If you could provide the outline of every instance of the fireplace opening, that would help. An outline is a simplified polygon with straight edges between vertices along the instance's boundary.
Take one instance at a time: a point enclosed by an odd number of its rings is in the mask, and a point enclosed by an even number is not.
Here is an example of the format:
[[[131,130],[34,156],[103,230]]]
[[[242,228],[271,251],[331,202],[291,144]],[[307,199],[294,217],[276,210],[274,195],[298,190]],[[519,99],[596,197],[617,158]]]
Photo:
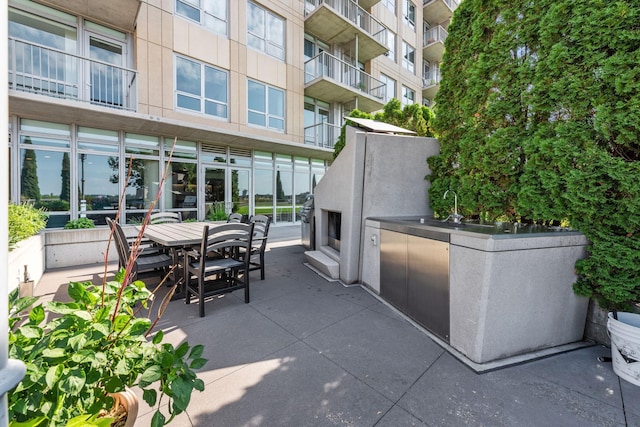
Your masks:
[[[341,213],[329,211],[328,214],[328,246],[340,252],[341,226]]]

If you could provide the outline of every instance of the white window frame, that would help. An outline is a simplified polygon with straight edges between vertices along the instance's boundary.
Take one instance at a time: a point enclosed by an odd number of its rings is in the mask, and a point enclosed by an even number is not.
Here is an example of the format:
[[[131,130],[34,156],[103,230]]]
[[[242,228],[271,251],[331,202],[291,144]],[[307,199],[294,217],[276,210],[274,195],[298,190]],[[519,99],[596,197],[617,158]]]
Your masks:
[[[415,48],[405,41],[403,39],[402,64],[403,68],[404,68],[414,74],[415,74]]]
[[[380,77],[380,81],[385,84],[385,103],[390,101],[392,98],[396,98],[396,87],[397,81],[381,72]]]
[[[175,14],[179,16],[197,23],[217,34],[220,34],[224,36],[228,36],[228,28],[229,24],[228,15],[228,0],[175,0]],[[211,13],[211,8],[209,5],[220,2],[225,4],[225,16],[223,17]],[[185,14],[178,12],[178,5],[181,4],[188,8],[198,11],[198,18],[197,20]],[[207,25],[208,20],[212,20],[215,22],[220,22],[224,23],[224,31],[219,31],[214,27]]]
[[[280,88],[266,84],[262,82],[250,79],[247,79],[247,97],[249,97],[249,85],[251,83],[262,86],[264,89],[265,103],[265,111],[254,110],[249,107],[249,99],[247,99],[247,125],[270,129],[275,131],[284,132],[286,128],[286,92]],[[282,93],[283,107],[282,105],[283,112],[282,116],[277,115],[269,110],[269,96],[270,90],[277,91]],[[249,117],[249,113],[259,114],[265,117],[265,125],[251,123]],[[282,128],[270,126],[271,119],[282,121]]]
[[[403,11],[403,18],[406,24],[411,28],[415,30],[416,12],[416,6],[409,0],[404,0]]]
[[[176,110],[203,114],[209,117],[213,117],[223,120],[228,120],[229,116],[229,71],[206,64],[184,56],[175,55],[174,66],[174,74],[175,106]],[[200,66],[200,92],[199,96],[189,92],[183,92],[178,89],[178,60],[188,61]],[[226,101],[206,97],[206,72],[207,68],[215,71],[224,73],[226,77],[226,93],[225,95]],[[181,96],[199,100],[200,108],[199,110],[178,106],[178,97]],[[216,114],[206,113],[207,102],[224,106],[226,114],[224,116]]]
[[[414,90],[403,85],[402,88],[402,98],[401,103],[403,107],[409,105],[411,105],[415,103],[415,94],[416,94]]]
[[[262,52],[282,61],[285,61],[286,45],[286,20],[255,3],[248,1],[247,4],[247,46]],[[252,12],[252,7],[254,11],[262,14],[263,25],[262,26],[262,34],[250,30],[250,16]],[[274,40],[276,32],[268,30],[274,26],[269,23],[270,20],[280,21],[282,25],[282,40]]]
[[[395,15],[396,15],[396,0],[382,0],[381,3],[389,10]]]

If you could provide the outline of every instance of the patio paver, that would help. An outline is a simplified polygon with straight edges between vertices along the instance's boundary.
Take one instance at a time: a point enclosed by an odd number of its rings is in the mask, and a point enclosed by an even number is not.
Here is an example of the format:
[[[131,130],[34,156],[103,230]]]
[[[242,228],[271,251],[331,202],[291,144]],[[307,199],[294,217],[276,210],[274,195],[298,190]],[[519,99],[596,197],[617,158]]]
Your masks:
[[[198,318],[196,303],[186,307],[183,301],[173,301],[159,324],[170,342],[204,343],[208,364],[198,372],[207,385],[204,393],[195,392],[188,410],[173,422],[172,426],[454,426],[458,425],[513,426],[640,426],[640,388],[621,380],[613,373],[611,364],[598,362],[597,357],[609,355],[609,348],[593,346],[482,374],[475,373],[400,315],[359,286],[345,287],[338,282],[328,282],[304,265],[304,248],[299,245],[299,226],[274,226],[269,233],[273,236],[266,257],[266,281],[259,280],[259,272],[252,272],[251,303],[243,304],[241,291],[207,302],[206,317]],[[35,292],[58,298],[65,292],[62,286],[69,280],[100,279],[102,265],[46,272]],[[142,402],[136,426],[149,426],[152,411]]]

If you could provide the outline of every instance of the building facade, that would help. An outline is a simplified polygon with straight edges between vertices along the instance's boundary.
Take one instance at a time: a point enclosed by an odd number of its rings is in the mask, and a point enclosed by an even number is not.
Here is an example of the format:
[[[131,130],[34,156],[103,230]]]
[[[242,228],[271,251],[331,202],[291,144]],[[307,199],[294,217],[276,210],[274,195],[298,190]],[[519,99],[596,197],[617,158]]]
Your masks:
[[[328,168],[343,119],[354,108],[370,112],[378,110],[393,96],[404,103],[431,103],[439,85],[439,69],[446,29],[457,4],[454,0],[432,0],[422,3],[407,0],[114,0],[99,2],[88,0],[9,0],[9,117],[10,199],[14,202],[31,202],[46,209],[50,215],[48,227],[62,227],[68,220],[86,216],[101,225],[121,207],[122,222],[139,222],[162,186],[156,210],[181,211],[184,218],[211,219],[233,212],[270,214],[276,223],[296,222],[298,209]]]

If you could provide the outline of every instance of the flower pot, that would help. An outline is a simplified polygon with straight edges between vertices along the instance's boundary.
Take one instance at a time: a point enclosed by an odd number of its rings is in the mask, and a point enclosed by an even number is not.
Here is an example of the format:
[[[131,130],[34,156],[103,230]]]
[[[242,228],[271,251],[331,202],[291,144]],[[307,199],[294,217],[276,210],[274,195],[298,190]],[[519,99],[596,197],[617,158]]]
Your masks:
[[[115,401],[114,408],[117,412],[118,407],[123,407],[126,413],[126,417],[121,420],[118,418],[111,425],[115,427],[133,427],[137,418],[138,410],[138,399],[134,392],[127,387],[124,391],[111,394]]]
[[[635,385],[640,386],[640,314],[621,312],[617,313],[618,320],[614,319],[613,313],[609,312],[608,316],[607,329],[611,340],[612,362],[614,372],[621,378]]]

